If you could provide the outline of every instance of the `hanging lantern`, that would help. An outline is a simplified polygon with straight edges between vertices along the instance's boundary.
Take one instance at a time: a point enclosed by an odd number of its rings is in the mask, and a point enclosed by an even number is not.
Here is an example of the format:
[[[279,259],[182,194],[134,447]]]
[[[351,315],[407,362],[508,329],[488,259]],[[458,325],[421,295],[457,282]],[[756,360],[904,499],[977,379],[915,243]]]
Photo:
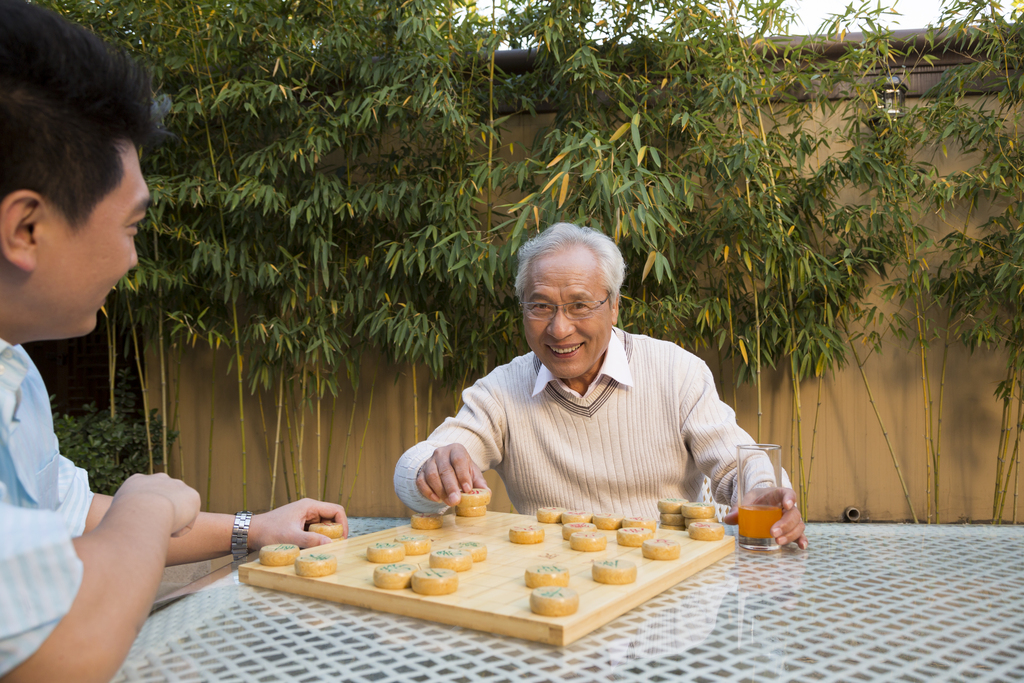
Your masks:
[[[906,96],[908,89],[905,76],[897,75],[889,75],[878,92],[878,101],[877,108],[890,118],[900,118],[906,115]]]

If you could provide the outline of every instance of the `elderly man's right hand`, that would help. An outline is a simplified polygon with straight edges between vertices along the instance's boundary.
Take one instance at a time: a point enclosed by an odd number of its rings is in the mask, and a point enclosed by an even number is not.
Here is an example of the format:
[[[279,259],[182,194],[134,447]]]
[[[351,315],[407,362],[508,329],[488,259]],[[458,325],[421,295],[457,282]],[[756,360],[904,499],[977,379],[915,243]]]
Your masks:
[[[460,502],[462,493],[467,492],[474,488],[487,488],[487,484],[480,469],[472,460],[465,447],[458,443],[453,443],[436,449],[430,459],[426,461],[417,474],[416,482],[419,490],[424,496],[435,502],[455,506]]]

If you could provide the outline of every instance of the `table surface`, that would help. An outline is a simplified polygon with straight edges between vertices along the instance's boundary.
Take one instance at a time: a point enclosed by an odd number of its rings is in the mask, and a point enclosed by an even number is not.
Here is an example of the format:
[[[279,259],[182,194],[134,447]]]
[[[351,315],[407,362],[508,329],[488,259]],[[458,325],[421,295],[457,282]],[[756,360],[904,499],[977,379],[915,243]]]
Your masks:
[[[737,552],[568,646],[560,648],[242,585],[235,573],[150,615],[115,681],[374,681],[378,683],[437,680],[536,683],[547,681],[865,681],[1024,681],[1024,527],[810,524],[808,552],[791,546],[772,554]],[[352,534],[363,534],[406,523],[404,519],[350,519]]]

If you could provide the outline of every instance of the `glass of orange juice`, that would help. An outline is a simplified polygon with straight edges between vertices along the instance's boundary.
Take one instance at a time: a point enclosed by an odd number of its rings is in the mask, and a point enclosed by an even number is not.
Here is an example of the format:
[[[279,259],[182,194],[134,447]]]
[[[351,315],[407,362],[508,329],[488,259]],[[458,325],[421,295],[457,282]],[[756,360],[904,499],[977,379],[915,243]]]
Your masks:
[[[739,488],[738,514],[738,542],[740,547],[751,550],[766,551],[778,550],[779,546],[770,533],[771,526],[782,517],[781,498],[776,492],[781,483],[781,446],[772,444],[738,445],[738,471],[736,484]]]

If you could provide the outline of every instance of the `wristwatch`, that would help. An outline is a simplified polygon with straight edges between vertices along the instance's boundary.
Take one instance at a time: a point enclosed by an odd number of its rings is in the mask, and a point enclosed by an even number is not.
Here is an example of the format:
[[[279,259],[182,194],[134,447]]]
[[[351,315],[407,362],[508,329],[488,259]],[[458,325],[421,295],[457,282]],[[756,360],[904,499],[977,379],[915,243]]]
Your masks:
[[[231,551],[233,561],[237,562],[245,559],[248,554],[248,532],[252,516],[251,511],[241,511],[236,513],[233,526],[231,538]]]

